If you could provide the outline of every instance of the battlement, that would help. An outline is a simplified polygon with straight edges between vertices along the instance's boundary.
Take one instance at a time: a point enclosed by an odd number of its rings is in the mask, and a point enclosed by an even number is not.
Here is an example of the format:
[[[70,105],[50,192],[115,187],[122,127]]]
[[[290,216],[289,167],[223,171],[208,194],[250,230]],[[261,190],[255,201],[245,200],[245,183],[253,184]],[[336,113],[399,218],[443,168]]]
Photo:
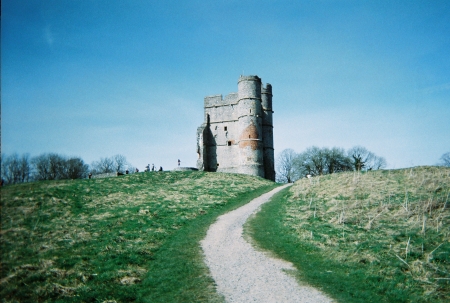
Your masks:
[[[209,107],[226,106],[224,105],[236,104],[238,99],[238,93],[231,93],[227,95],[226,95],[224,99],[222,95],[218,95],[206,96],[204,99],[204,106],[205,108]]]
[[[241,75],[238,81],[238,83],[242,81],[256,81],[261,82],[261,78],[260,78],[257,76],[252,75],[248,76],[245,76]]]
[[[263,85],[261,88],[261,93],[264,94],[264,93],[268,94],[272,94],[272,88],[271,84],[267,83],[265,88]]]
[[[220,95],[206,96],[204,99],[204,106],[207,107],[216,106],[222,104],[223,100],[221,93]]]
[[[233,104],[237,103],[238,99],[238,94],[237,92],[235,93],[231,93],[226,96],[225,96],[224,100],[224,104],[228,105],[229,104]]]

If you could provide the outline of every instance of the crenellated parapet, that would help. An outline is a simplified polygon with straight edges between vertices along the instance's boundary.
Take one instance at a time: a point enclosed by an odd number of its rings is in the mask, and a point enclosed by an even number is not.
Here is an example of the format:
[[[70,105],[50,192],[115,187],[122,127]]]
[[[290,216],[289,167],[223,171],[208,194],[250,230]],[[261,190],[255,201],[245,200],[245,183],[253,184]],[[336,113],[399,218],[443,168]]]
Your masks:
[[[246,98],[251,99],[260,99],[261,97],[261,79],[257,76],[240,76],[239,80],[238,81],[238,96],[239,100]]]
[[[204,101],[204,107],[214,107],[225,106],[233,104],[237,104],[238,98],[238,93],[231,93],[227,95],[226,95],[224,99],[222,95],[205,96]]]
[[[271,84],[267,84],[266,87],[262,87],[261,90],[262,105],[264,110],[267,110],[272,111],[272,96],[273,98],[272,92],[272,88]]]
[[[222,95],[214,95],[212,96],[206,96],[204,99],[204,107],[208,107],[219,106],[223,104],[223,100]]]

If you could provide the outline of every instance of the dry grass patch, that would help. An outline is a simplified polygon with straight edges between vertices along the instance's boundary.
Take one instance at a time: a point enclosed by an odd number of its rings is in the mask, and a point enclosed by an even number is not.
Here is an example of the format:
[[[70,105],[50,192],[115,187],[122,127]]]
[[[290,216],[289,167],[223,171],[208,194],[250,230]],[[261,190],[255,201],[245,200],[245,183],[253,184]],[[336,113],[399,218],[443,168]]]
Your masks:
[[[364,173],[345,173],[300,180],[290,189],[291,195],[285,206],[285,225],[295,231],[299,238],[317,247],[322,254],[339,262],[379,265],[383,262],[383,266],[367,266],[368,270],[389,279],[396,275],[404,275],[420,283],[414,285],[422,288],[423,292],[436,298],[448,297],[450,290],[450,203],[449,199],[450,189],[450,169],[439,167],[418,167],[410,169],[368,172]],[[398,287],[407,289],[411,286],[398,284]]]

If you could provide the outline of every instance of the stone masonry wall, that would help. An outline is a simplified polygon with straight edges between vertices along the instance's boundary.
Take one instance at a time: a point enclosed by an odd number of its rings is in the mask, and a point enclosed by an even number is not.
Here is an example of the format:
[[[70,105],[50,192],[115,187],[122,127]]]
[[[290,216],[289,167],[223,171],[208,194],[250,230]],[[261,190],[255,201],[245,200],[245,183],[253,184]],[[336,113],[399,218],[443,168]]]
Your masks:
[[[266,88],[262,87],[260,78],[256,76],[240,77],[238,84],[238,92],[229,94],[224,99],[221,95],[207,96],[204,100],[204,107],[205,119],[203,123],[197,130],[197,149],[198,157],[197,166],[199,170],[224,172],[243,173],[265,177],[271,180],[275,180],[273,162],[273,154],[272,97],[270,83]]]

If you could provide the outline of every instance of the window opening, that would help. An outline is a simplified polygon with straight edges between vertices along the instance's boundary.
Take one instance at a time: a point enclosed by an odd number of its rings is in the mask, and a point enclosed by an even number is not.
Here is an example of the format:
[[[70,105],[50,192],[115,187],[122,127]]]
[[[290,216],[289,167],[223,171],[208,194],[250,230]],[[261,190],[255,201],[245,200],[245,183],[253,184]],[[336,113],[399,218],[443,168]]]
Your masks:
[[[225,126],[224,129],[224,131],[227,131],[227,126]]]
[[[231,141],[229,141],[227,142],[228,146],[231,146]]]

